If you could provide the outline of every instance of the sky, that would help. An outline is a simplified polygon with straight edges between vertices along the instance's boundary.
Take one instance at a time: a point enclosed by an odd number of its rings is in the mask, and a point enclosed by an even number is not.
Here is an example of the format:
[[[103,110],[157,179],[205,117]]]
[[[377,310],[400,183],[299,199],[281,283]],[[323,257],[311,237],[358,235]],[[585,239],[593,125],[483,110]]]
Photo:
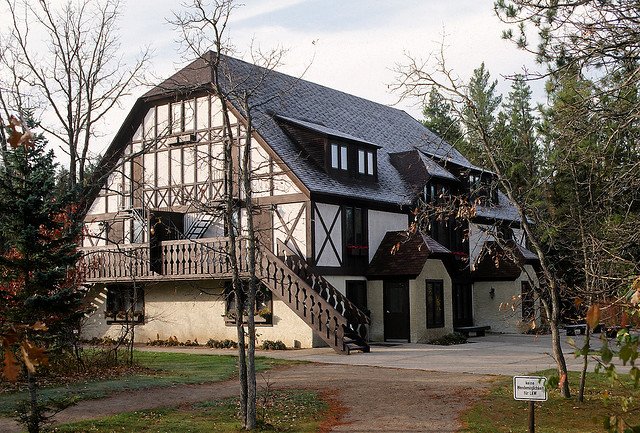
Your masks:
[[[421,100],[398,100],[400,96],[389,89],[397,77],[396,67],[407,63],[407,55],[424,60],[443,46],[448,65],[462,80],[467,81],[473,70],[484,61],[491,75],[499,81],[498,91],[506,95],[511,82],[503,78],[523,71],[523,67],[532,70],[536,68],[533,57],[515,48],[512,43],[501,39],[501,31],[507,27],[494,15],[492,0],[243,0],[243,5],[234,11],[229,24],[229,37],[236,49],[235,56],[249,60],[251,43],[265,50],[284,47],[287,51],[279,71],[384,104],[393,105],[421,119]],[[145,45],[153,49],[154,55],[149,66],[153,82],[158,82],[193,60],[180,51],[177,32],[167,21],[181,6],[174,0],[122,0],[121,39],[123,57],[133,59]],[[147,90],[141,86],[110,115],[103,126],[104,131],[94,151],[98,152],[106,147],[136,98]],[[535,99],[543,98],[543,83],[532,83]],[[7,16],[0,11],[0,31],[4,30]]]

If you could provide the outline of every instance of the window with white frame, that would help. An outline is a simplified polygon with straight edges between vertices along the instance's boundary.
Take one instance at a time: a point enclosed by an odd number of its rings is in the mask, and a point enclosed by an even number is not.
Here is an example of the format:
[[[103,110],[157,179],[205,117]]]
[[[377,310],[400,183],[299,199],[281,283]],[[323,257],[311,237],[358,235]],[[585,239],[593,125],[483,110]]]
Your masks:
[[[338,169],[346,171],[348,168],[348,156],[347,147],[345,144],[331,143],[331,168]]]

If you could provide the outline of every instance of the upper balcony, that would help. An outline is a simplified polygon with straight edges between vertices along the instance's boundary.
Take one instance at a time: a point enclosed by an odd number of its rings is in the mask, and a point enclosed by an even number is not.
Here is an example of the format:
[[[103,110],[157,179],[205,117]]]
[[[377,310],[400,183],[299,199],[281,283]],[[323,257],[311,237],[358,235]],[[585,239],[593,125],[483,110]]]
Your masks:
[[[91,283],[99,282],[104,283],[144,281],[189,280],[220,278],[230,278],[232,274],[229,256],[229,239],[225,237],[188,240],[174,240],[161,242],[155,255],[148,244],[130,244],[88,247],[82,248],[83,256],[83,262],[86,267],[86,282]],[[245,273],[247,269],[246,256],[246,239],[239,239],[237,244],[241,273]]]

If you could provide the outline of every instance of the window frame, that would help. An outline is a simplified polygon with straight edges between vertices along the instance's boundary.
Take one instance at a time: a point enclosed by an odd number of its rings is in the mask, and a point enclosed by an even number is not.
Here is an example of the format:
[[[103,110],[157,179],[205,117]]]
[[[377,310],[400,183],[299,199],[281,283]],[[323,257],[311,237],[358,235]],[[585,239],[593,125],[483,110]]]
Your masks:
[[[145,296],[143,287],[127,286],[107,287],[107,296],[105,306],[104,316],[107,320],[107,324],[127,323],[140,324],[144,323],[145,317]]]
[[[368,228],[368,213],[366,208],[354,206],[342,206],[343,220],[343,233],[344,247],[347,255],[352,256],[368,256],[369,249]],[[358,232],[358,225],[360,229]]]
[[[330,142],[330,162],[329,160],[331,169],[336,170],[343,172],[347,172],[349,168],[348,157],[348,148],[347,144],[338,142]]]
[[[350,302],[351,302],[364,313],[368,315],[370,314],[370,310],[368,308],[368,299],[367,280],[345,280],[345,295]],[[364,302],[358,302],[358,300],[362,300]]]
[[[362,147],[358,147],[356,150],[357,160],[357,173],[359,176],[374,177],[376,176],[376,152],[370,149]]]
[[[254,318],[256,326],[273,326],[273,294],[265,285],[259,285],[256,292],[256,302],[254,308]],[[226,282],[224,289],[225,312],[224,316],[225,320],[225,325],[231,326],[236,324],[235,311],[235,293],[233,292],[232,283]]]
[[[445,327],[445,318],[444,281],[436,279],[425,279],[425,297],[426,319],[426,329],[432,329],[441,328]],[[441,302],[439,307],[435,302],[439,296]],[[431,287],[431,292],[428,288]]]

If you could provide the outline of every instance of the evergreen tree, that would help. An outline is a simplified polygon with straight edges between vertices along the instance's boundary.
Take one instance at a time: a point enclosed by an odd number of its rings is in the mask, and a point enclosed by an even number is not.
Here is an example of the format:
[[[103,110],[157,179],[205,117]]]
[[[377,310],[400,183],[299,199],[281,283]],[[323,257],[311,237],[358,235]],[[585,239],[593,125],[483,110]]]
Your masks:
[[[69,346],[82,313],[82,294],[78,287],[81,274],[75,265],[79,256],[77,242],[81,232],[72,203],[66,196],[56,196],[54,152],[44,150],[46,143],[42,136],[32,136],[21,123],[12,117],[9,143],[14,147],[7,152],[5,166],[0,169],[0,232],[3,236],[0,255],[0,339],[3,345],[4,355],[3,374],[14,381],[18,374],[18,359],[22,359],[29,385],[30,397],[23,420],[30,432],[38,432],[45,417],[44,408],[37,400],[36,366],[46,363],[48,356],[59,352]]]
[[[531,90],[522,76],[518,75],[513,82],[510,92],[503,105],[503,110],[499,113],[494,130],[494,135],[496,143],[496,159],[502,170],[503,177],[511,184],[514,192],[519,200],[523,199],[527,202],[528,195],[536,190],[536,185],[540,178],[541,155],[536,131],[538,122],[531,106]]]
[[[464,136],[460,125],[453,115],[452,111],[452,107],[444,98],[435,87],[430,91],[427,105],[423,109],[423,114],[425,118],[423,122],[424,125],[454,147],[463,146]]]
[[[483,136],[494,142],[493,133],[496,120],[496,111],[499,107],[502,99],[501,95],[496,94],[497,79],[491,82],[490,74],[486,69],[483,61],[480,66],[474,70],[468,86],[466,90],[468,100],[462,111],[462,120],[467,133],[467,141],[464,147],[459,150],[472,162],[481,166],[488,166],[482,146]]]

